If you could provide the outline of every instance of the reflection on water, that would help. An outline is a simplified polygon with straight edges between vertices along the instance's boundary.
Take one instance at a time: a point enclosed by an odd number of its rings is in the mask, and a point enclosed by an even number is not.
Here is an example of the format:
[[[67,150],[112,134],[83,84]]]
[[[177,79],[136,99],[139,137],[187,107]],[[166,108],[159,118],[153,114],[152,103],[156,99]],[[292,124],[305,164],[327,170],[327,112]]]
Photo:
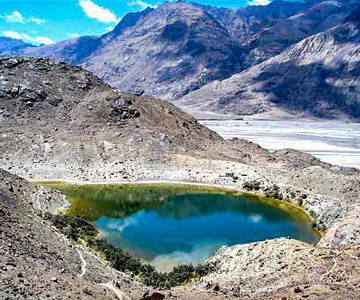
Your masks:
[[[196,263],[203,262],[222,245],[229,245],[240,244],[280,237],[290,237],[313,243],[318,240],[318,235],[313,232],[307,218],[298,210],[282,203],[270,200],[266,201],[253,196],[245,196],[232,192],[226,192],[213,189],[185,186],[160,185],[156,186],[140,185],[116,186],[86,186],[65,185],[57,187],[70,197],[73,205],[68,214],[84,216],[95,224],[101,233],[110,243],[120,246],[136,256],[153,264],[161,270],[167,270],[180,263]]]

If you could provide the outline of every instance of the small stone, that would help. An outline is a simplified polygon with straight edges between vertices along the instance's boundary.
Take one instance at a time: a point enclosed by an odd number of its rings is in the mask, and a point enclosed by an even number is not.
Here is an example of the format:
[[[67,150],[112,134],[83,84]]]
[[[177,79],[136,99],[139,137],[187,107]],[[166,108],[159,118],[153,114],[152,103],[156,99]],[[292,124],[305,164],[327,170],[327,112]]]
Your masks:
[[[166,296],[162,293],[158,291],[150,291],[146,292],[143,296],[144,297],[140,299],[142,300],[163,300],[165,297]]]
[[[58,280],[58,278],[56,277],[52,277],[50,280],[50,281],[55,282],[59,281]]]
[[[213,291],[217,291],[216,292],[220,291],[220,286],[219,285],[215,285],[213,288]]]
[[[299,288],[301,287],[295,287],[294,290],[295,293],[299,293],[303,291]]]

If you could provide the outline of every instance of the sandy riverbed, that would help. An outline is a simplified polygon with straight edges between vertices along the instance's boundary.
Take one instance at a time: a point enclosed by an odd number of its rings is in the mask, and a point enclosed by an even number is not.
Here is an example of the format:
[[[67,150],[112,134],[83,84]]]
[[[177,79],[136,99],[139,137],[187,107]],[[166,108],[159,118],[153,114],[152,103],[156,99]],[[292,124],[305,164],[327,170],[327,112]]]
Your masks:
[[[285,120],[287,121],[261,120],[205,120],[200,122],[213,130],[225,138],[237,137],[246,139],[256,143],[265,148],[271,151],[287,148],[291,148],[311,154],[326,162],[338,165],[354,167],[360,168],[360,123],[328,122],[302,121]]]

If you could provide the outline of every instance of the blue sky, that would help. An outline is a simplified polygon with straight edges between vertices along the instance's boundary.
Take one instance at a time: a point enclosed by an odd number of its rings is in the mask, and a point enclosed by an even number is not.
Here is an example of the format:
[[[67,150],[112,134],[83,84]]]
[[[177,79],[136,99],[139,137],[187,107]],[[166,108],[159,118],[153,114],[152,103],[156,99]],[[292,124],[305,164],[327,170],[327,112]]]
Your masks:
[[[84,35],[93,35],[105,33],[115,26],[121,19],[128,12],[141,10],[148,6],[155,6],[165,1],[158,0],[0,0],[0,36],[5,36],[20,39],[33,44],[49,44],[58,41]],[[270,0],[195,0],[195,2],[216,6],[231,7],[238,7],[256,4],[265,4],[270,2]]]

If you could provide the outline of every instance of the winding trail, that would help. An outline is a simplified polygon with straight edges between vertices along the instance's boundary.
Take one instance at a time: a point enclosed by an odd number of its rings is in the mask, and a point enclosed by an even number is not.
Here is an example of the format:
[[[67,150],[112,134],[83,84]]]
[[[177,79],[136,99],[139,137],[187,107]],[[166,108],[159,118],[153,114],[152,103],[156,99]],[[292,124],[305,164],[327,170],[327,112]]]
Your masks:
[[[80,259],[82,262],[81,269],[81,273],[77,276],[79,277],[83,277],[85,275],[86,271],[86,264],[87,264],[83,256],[83,255],[79,249],[76,249],[79,254]]]
[[[320,281],[322,281],[324,277],[328,276],[328,275],[334,271],[337,266],[337,261],[335,256],[333,259],[334,263],[331,269],[324,274],[320,277]]]

